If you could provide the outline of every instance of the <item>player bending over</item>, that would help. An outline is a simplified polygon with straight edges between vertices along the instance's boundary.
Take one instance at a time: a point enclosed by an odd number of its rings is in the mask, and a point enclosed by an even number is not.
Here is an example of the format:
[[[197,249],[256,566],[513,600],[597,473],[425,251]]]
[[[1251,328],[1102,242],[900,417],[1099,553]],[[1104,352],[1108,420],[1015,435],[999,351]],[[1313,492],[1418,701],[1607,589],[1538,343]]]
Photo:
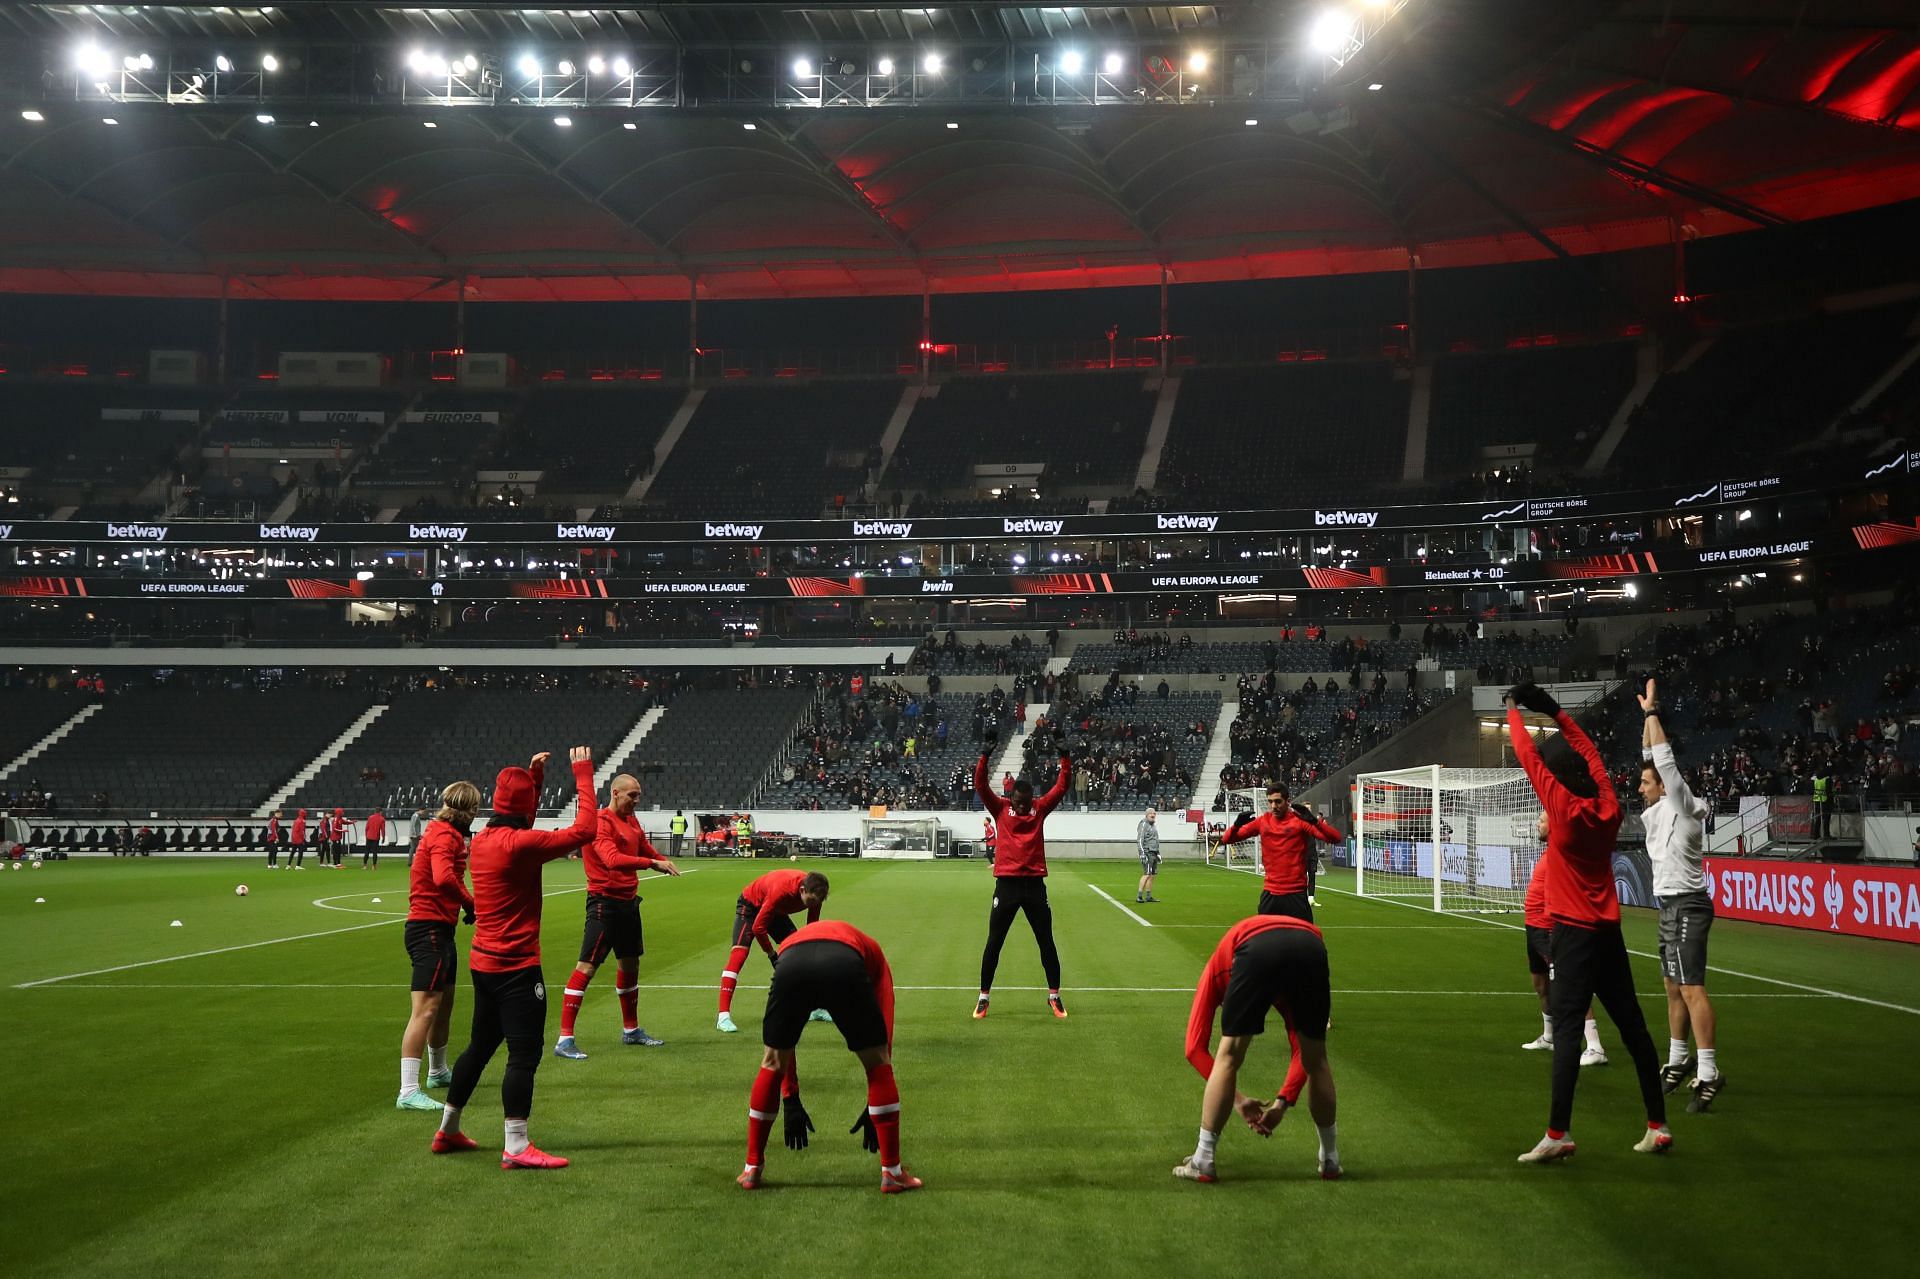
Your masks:
[[[1661,1071],[1662,1088],[1669,1094],[1689,1083],[1694,1094],[1686,1106],[1689,1113],[1706,1113],[1726,1083],[1716,1064],[1716,1013],[1706,991],[1707,945],[1715,914],[1703,871],[1704,822],[1711,809],[1688,788],[1662,725],[1655,681],[1650,678],[1639,701],[1643,711],[1643,766],[1640,784],[1647,845],[1653,867],[1653,889],[1660,902],[1659,951],[1666,993],[1670,1036],[1668,1061]],[[1699,1049],[1697,1065],[1687,1054],[1689,1028]]]
[[[1268,811],[1257,816],[1243,812],[1232,822],[1221,840],[1223,847],[1258,833],[1264,879],[1257,913],[1264,915],[1285,915],[1311,922],[1313,917],[1308,866],[1309,856],[1318,857],[1310,841],[1341,842],[1346,837],[1317,817],[1303,804],[1290,804],[1290,793],[1284,784],[1276,782],[1267,787]]]
[[[1209,1183],[1216,1181],[1216,1143],[1231,1113],[1238,1112],[1257,1134],[1269,1137],[1307,1086],[1309,1109],[1319,1133],[1318,1169],[1322,1179],[1339,1179],[1341,1172],[1336,1139],[1336,1092],[1324,1041],[1330,1013],[1330,976],[1324,940],[1315,926],[1288,916],[1258,915],[1234,924],[1216,947],[1199,979],[1187,1029],[1186,1056],[1206,1081],[1197,1149],[1172,1170],[1175,1177]],[[1288,1073],[1271,1106],[1237,1091],[1237,1076],[1253,1038],[1263,1033],[1268,1007],[1281,1012],[1291,1050]],[[1218,1055],[1208,1052],[1216,1010],[1221,1010]]]
[[[556,1057],[580,1060],[587,1055],[576,1046],[574,1035],[576,1018],[591,979],[610,953],[617,959],[616,990],[622,1015],[622,1042],[629,1045],[660,1046],[663,1041],[648,1034],[637,1022],[637,966],[644,949],[637,883],[640,870],[656,870],[674,878],[681,874],[677,866],[654,849],[633,813],[643,791],[638,778],[623,773],[611,781],[608,808],[600,811],[595,837],[583,850],[587,883],[586,920],[580,956],[563,995],[560,1037],[553,1050]]]
[[[470,1042],[457,1061],[440,1128],[431,1145],[436,1155],[477,1149],[477,1145],[460,1130],[461,1115],[485,1068],[504,1039],[509,1055],[501,1086],[505,1126],[502,1169],[558,1169],[569,1162],[531,1146],[528,1131],[536,1071],[541,1060],[547,1007],[539,947],[543,865],[577,850],[595,834],[598,810],[590,748],[578,745],[569,752],[578,796],[577,818],[569,828],[543,831],[532,828],[548,753],[536,754],[527,768],[507,767],[495,779],[492,820],[472,842],[470,863],[478,923],[468,951],[475,998]]]
[[[1551,919],[1546,910],[1545,856],[1535,860],[1523,903],[1524,930],[1530,976],[1539,1001],[1543,1029],[1535,1040],[1522,1045],[1523,1050],[1551,1051],[1554,1045],[1553,1024],[1550,1012],[1551,944]],[[1582,1067],[1608,1064],[1591,1004],[1586,1013],[1584,1025],[1585,1044],[1579,1062]],[[1548,836],[1548,824],[1544,813],[1536,822],[1536,836],[1544,847]]]
[[[750,942],[757,942],[772,961],[777,958],[776,946],[795,932],[790,916],[804,908],[810,925],[819,920],[821,908],[829,893],[829,882],[825,874],[790,869],[768,872],[749,883],[740,894],[730,935],[730,952],[720,983],[717,1031],[735,1034],[738,1029],[729,1012],[740,973],[750,952]]]
[[[1072,760],[1064,745],[1059,756],[1059,774],[1053,787],[1036,801],[1029,781],[1023,778],[1013,784],[1011,799],[995,794],[988,784],[989,753],[998,742],[997,730],[988,729],[974,773],[974,792],[995,822],[997,833],[993,859],[994,887],[988,937],[982,956],[980,990],[973,1017],[980,1020],[988,1014],[992,983],[1004,942],[1016,914],[1024,912],[1036,939],[1049,992],[1048,1005],[1056,1019],[1068,1016],[1060,995],[1060,964],[1052,930],[1052,917],[1045,884],[1047,872],[1043,822],[1064,797],[1071,779]]]
[[[1550,1006],[1554,1035],[1551,1106],[1547,1133],[1519,1160],[1537,1164],[1572,1156],[1576,1148],[1570,1130],[1581,1048],[1575,1029],[1596,996],[1615,1023],[1635,1068],[1646,1110],[1647,1128],[1635,1151],[1663,1154],[1672,1144],[1658,1072],[1658,1058],[1636,996],[1621,927],[1611,860],[1622,815],[1610,777],[1592,740],[1544,689],[1523,683],[1506,694],[1509,732],[1515,754],[1545,809],[1548,829],[1544,854],[1547,908],[1552,924]],[[1523,706],[1555,721],[1561,735],[1550,764],[1533,741],[1520,710]]]
[[[789,1149],[804,1150],[813,1127],[798,1094],[795,1049],[812,1010],[825,1009],[866,1072],[868,1103],[850,1132],[861,1134],[866,1150],[880,1154],[882,1193],[899,1193],[920,1188],[923,1182],[905,1169],[900,1156],[900,1099],[891,1064],[895,998],[890,970],[878,942],[851,925],[837,920],[812,923],[792,934],[781,944],[763,1019],[764,1055],[749,1096],[748,1151],[737,1185],[749,1190],[761,1187],[767,1141],[775,1118],[778,1092],[785,1091],[785,1139]]]
[[[411,1015],[403,1033],[400,1091],[395,1108],[405,1110],[441,1110],[441,1105],[421,1091],[422,1048],[426,1049],[428,1064],[427,1087],[444,1087],[452,1081],[445,1057],[455,993],[458,957],[455,945],[456,921],[474,922],[474,903],[465,885],[469,848],[469,830],[480,806],[480,792],[472,782],[459,781],[444,788],[440,810],[423,831],[411,861],[409,907],[404,930],[404,944],[412,962]]]

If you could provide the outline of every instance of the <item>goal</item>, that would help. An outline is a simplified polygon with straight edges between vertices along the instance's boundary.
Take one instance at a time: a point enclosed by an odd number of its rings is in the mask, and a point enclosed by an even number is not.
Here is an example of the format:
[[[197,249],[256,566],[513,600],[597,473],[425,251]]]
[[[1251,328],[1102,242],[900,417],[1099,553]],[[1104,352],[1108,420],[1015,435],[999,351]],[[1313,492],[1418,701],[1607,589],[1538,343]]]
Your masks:
[[[1354,783],[1354,834],[1357,851],[1355,892],[1364,897],[1396,899],[1451,912],[1508,912],[1521,910],[1532,867],[1543,850],[1536,832],[1542,808],[1522,769],[1456,768],[1435,766],[1359,774]]]
[[[1220,842],[1225,831],[1243,812],[1257,815],[1268,810],[1265,787],[1232,789],[1227,792],[1227,810],[1223,813],[1208,811],[1206,819],[1204,854],[1207,866],[1259,875],[1264,873],[1260,857],[1260,846],[1257,838],[1250,837],[1234,845],[1227,845]]]

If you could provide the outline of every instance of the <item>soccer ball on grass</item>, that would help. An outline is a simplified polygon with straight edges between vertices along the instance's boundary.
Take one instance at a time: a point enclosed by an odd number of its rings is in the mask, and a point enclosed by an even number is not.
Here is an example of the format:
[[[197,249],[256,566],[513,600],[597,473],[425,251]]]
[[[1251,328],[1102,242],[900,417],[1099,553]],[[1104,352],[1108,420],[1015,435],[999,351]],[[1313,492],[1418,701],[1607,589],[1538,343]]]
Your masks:
[[[249,892],[248,886],[244,884],[236,885],[235,892],[236,896],[241,897],[246,897]]]

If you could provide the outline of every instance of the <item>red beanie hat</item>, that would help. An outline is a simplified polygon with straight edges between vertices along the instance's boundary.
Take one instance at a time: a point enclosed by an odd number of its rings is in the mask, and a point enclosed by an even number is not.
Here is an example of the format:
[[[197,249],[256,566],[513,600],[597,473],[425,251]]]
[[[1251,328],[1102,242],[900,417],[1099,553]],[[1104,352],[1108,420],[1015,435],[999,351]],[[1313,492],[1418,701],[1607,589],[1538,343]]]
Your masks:
[[[492,811],[497,814],[530,818],[535,815],[542,779],[525,767],[511,766],[500,770],[496,778],[492,804]]]

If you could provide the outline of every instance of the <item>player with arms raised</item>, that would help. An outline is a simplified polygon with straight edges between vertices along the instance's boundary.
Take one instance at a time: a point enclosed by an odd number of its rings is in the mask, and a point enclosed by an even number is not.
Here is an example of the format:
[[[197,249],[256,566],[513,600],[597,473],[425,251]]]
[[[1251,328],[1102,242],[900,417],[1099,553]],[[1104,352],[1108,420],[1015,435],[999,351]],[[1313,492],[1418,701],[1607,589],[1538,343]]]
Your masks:
[[[750,952],[750,944],[757,942],[773,961],[776,957],[776,947],[795,931],[789,916],[805,909],[809,924],[817,922],[830,889],[828,878],[820,872],[789,869],[768,872],[749,883],[741,892],[730,932],[730,952],[721,980],[716,1029],[723,1033],[736,1033],[738,1029],[729,1012],[740,972]]]
[[[1536,1039],[1521,1046],[1526,1051],[1551,1051],[1554,1046],[1553,1023],[1550,1011],[1551,953],[1551,919],[1546,906],[1546,860],[1543,855],[1535,861],[1523,901],[1523,921],[1530,977],[1538,998],[1542,1019],[1542,1032]],[[1597,1022],[1590,1005],[1584,1021],[1585,1044],[1579,1062],[1582,1067],[1607,1064],[1607,1058],[1599,1038]],[[1543,847],[1547,842],[1549,826],[1544,812],[1536,822],[1536,836]]]
[[[861,1134],[866,1150],[880,1154],[882,1193],[917,1190],[924,1183],[905,1169],[900,1156],[900,1098],[891,1063],[894,1022],[894,988],[888,963],[877,941],[849,924],[835,920],[811,923],[782,941],[763,1020],[763,1060],[750,1091],[747,1158],[736,1184],[749,1190],[761,1187],[767,1141],[776,1115],[776,1095],[785,1091],[785,1139],[789,1149],[804,1150],[813,1127],[798,1094],[795,1052],[799,1038],[815,1010],[826,1010],[867,1077],[867,1104],[850,1132]]]
[[[1072,758],[1063,745],[1059,758],[1059,774],[1053,786],[1036,801],[1030,782],[1023,778],[1014,783],[1010,800],[994,793],[988,784],[989,754],[998,741],[997,730],[987,730],[972,779],[975,793],[995,824],[996,834],[993,856],[994,888],[987,941],[982,955],[980,991],[972,1016],[979,1020],[988,1014],[991,988],[1002,948],[1015,916],[1023,911],[1036,939],[1049,992],[1048,1005],[1056,1019],[1068,1016],[1060,995],[1061,974],[1045,881],[1047,874],[1043,822],[1065,796],[1072,774]]]
[[[1257,912],[1262,915],[1284,915],[1312,922],[1314,909],[1310,900],[1308,858],[1318,856],[1310,841],[1341,842],[1345,837],[1317,816],[1304,804],[1290,804],[1290,794],[1285,785],[1276,781],[1267,787],[1268,812],[1258,815],[1243,812],[1231,823],[1221,840],[1222,845],[1232,844],[1255,834],[1259,836],[1264,879]]]
[[[644,949],[637,883],[639,871],[658,871],[674,878],[681,874],[677,866],[654,849],[633,813],[643,791],[638,778],[624,773],[610,782],[609,807],[600,811],[595,838],[585,847],[584,858],[588,888],[585,929],[579,959],[563,994],[560,1037],[553,1050],[555,1057],[579,1060],[587,1056],[574,1042],[575,1022],[588,985],[610,953],[617,959],[616,989],[622,1016],[622,1042],[629,1045],[660,1046],[663,1041],[648,1034],[637,1022],[637,966]]]
[[[1283,915],[1257,915],[1234,925],[1215,948],[1197,985],[1186,1037],[1186,1057],[1206,1081],[1197,1148],[1172,1171],[1177,1178],[1208,1183],[1216,1181],[1215,1145],[1231,1113],[1237,1112],[1259,1135],[1270,1136],[1305,1087],[1309,1087],[1309,1109],[1319,1132],[1318,1174],[1328,1181],[1342,1176],[1336,1137],[1336,1092],[1324,1041],[1330,1013],[1330,975],[1324,940],[1314,924]],[[1281,1013],[1291,1049],[1288,1074],[1270,1106],[1239,1092],[1236,1078],[1253,1039],[1263,1033],[1269,1007]],[[1217,1010],[1221,1035],[1216,1053],[1207,1052]]]

